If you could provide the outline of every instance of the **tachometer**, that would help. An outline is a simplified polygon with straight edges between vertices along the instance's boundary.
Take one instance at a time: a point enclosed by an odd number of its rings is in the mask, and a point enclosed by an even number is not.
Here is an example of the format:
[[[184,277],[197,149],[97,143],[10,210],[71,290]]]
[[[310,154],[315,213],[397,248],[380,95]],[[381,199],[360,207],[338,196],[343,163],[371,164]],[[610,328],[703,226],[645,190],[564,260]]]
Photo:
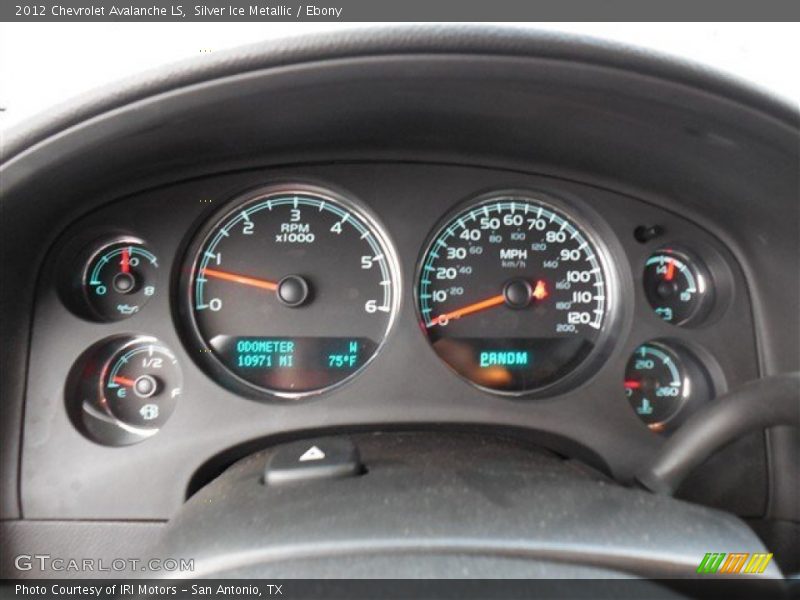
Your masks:
[[[375,223],[346,199],[330,192],[306,186],[282,186],[263,189],[240,198],[200,233],[185,280],[187,291],[184,304],[200,360],[226,383],[289,398],[319,392],[344,381],[362,369],[376,355],[393,320],[398,299],[397,263],[387,239]]]
[[[416,291],[422,327],[438,356],[462,376],[481,387],[498,392],[516,394],[537,391],[571,377],[599,347],[607,335],[607,322],[614,289],[602,250],[577,221],[549,201],[520,194],[495,194],[454,215],[434,235],[421,263]]]

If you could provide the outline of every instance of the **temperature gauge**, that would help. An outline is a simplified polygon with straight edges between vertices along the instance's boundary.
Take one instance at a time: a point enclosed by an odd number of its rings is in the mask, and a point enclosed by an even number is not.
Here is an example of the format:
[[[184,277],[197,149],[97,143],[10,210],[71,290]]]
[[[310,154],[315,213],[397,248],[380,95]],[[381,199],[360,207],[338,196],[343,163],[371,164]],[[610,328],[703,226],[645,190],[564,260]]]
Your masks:
[[[92,316],[100,320],[109,321],[124,319],[137,313],[156,292],[159,263],[156,256],[146,248],[141,241],[133,238],[126,238],[117,240],[102,247],[91,255],[83,271],[83,291]]]
[[[720,385],[725,385],[719,375],[713,379],[707,367],[714,363],[707,354],[702,362],[694,352],[675,342],[669,341],[650,341],[636,348],[626,365],[624,387],[625,395],[633,411],[650,430],[661,433],[669,433],[681,425],[687,417],[712,399],[717,388],[715,381]]]
[[[153,337],[135,337],[115,338],[91,349],[79,360],[73,371],[72,386],[77,396],[75,408],[79,407],[81,428],[94,440],[108,445],[123,445],[137,442],[153,435],[160,429],[171,415],[182,392],[182,375],[177,360],[171,350]]]
[[[656,314],[665,321],[677,325],[691,324],[706,315],[711,304],[712,294],[711,281],[704,266],[697,260],[690,257],[686,254],[666,249],[654,253],[646,262],[643,280],[647,298]]]
[[[624,386],[626,395],[631,406],[640,419],[650,428],[657,431],[663,429],[664,425],[677,414],[689,392],[690,386],[689,380],[685,377],[682,362],[675,352],[662,344],[650,343],[639,347],[630,358],[626,369]]]

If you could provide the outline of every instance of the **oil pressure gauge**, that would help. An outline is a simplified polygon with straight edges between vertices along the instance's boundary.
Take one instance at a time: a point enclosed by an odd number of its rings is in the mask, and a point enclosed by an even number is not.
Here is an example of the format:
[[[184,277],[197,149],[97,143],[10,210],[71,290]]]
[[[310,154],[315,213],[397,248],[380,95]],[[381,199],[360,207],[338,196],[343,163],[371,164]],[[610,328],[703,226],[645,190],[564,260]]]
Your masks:
[[[141,240],[134,238],[119,238],[98,248],[91,253],[83,268],[82,279],[82,290],[89,316],[102,321],[111,321],[124,319],[138,313],[148,300],[156,293],[159,263],[157,258],[144,244]]]
[[[176,358],[170,349],[154,338],[145,336],[126,337],[105,340],[85,353],[73,369],[70,386],[71,391],[70,404],[76,423],[91,439],[107,445],[124,445],[141,441],[157,433],[172,414],[182,391],[182,374]]]

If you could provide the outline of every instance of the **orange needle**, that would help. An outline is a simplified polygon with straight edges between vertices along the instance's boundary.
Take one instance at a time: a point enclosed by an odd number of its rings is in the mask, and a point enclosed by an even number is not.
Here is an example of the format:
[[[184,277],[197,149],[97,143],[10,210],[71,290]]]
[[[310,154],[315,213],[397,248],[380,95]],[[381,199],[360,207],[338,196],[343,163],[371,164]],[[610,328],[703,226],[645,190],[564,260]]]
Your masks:
[[[206,268],[201,271],[203,275],[223,280],[251,286],[272,291],[277,290],[277,283],[271,281],[249,277],[215,269]]]
[[[672,281],[674,276],[675,266],[675,260],[670,259],[667,264],[667,270],[665,276],[665,281]]]
[[[498,306],[505,302],[505,294],[500,294],[490,298],[480,301],[435,317],[427,326],[429,328],[435,325],[445,325],[448,321],[480,311]],[[531,293],[531,297],[537,300],[542,300],[549,295],[544,280],[537,280],[535,287]]]
[[[119,376],[116,376],[112,379],[114,383],[125,386],[132,387],[135,385],[135,381],[131,379]]]
[[[463,316],[500,305],[505,302],[505,297],[502,293],[498,295],[469,305],[435,317],[428,325],[428,327],[445,324],[452,319],[457,319]]]

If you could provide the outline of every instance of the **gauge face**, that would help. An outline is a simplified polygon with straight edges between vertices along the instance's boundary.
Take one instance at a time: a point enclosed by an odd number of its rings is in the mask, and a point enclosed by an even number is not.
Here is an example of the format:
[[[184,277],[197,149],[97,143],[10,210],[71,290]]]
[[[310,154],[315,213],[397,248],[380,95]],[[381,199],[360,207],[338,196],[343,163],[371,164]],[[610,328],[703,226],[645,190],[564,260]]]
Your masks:
[[[130,239],[120,239],[103,247],[92,255],[84,270],[83,285],[85,295],[92,313],[96,318],[107,321],[124,319],[138,312],[156,292],[157,285],[158,263],[156,256],[145,247],[140,240]]]
[[[418,306],[422,326],[436,354],[459,374],[480,387],[503,393],[518,394],[539,390],[572,375],[601,344],[609,311],[611,286],[600,250],[583,227],[561,210],[542,200],[518,196],[494,196],[456,214],[434,236],[422,260],[417,287]]]
[[[158,429],[163,425],[172,413],[182,390],[182,377],[177,360],[172,352],[153,338],[138,338],[116,350],[109,360],[101,378],[101,385],[106,406],[111,415],[128,426],[143,429]]]
[[[387,240],[378,227],[342,197],[314,188],[296,186],[270,188],[244,197],[203,231],[190,269],[188,308],[199,353],[215,373],[230,383],[247,385],[249,389],[287,397],[319,392],[344,381],[364,367],[376,355],[393,321],[398,300],[396,260]]]
[[[624,385],[625,393],[632,408],[640,419],[651,429],[659,431],[679,412],[689,393],[690,384],[682,361],[677,354],[665,345],[653,342],[640,346],[630,358],[626,368]]]
[[[647,298],[656,314],[665,321],[677,325],[682,325],[697,321],[707,311],[712,295],[710,280],[702,266],[698,261],[691,259],[685,254],[671,250],[662,250],[654,254],[646,261],[643,281]]]

